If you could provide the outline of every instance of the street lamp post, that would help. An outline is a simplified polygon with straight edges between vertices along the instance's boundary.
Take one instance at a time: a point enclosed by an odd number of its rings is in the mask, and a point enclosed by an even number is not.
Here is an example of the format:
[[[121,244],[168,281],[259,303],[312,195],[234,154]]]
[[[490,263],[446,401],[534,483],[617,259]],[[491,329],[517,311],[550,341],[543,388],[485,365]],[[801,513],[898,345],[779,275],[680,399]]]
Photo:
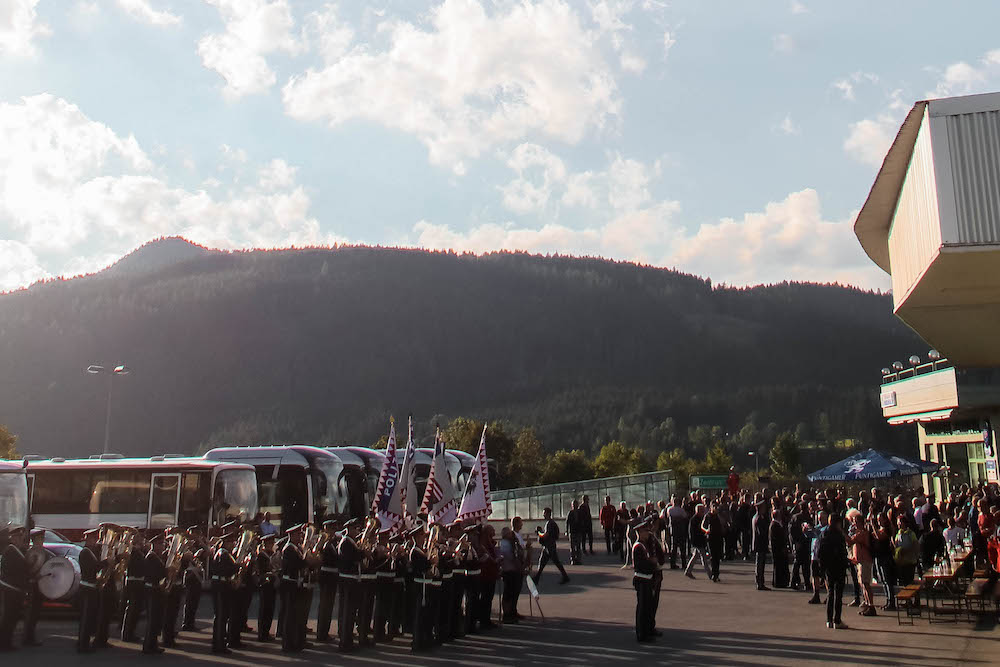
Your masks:
[[[107,454],[109,451],[112,396],[114,377],[128,375],[132,370],[124,364],[119,364],[110,369],[102,365],[92,364],[86,369],[88,374],[97,375],[108,375],[108,391],[106,413],[104,448],[103,453]]]
[[[755,467],[755,474],[759,479],[759,458],[756,452],[748,452],[748,456],[752,457],[754,459]]]

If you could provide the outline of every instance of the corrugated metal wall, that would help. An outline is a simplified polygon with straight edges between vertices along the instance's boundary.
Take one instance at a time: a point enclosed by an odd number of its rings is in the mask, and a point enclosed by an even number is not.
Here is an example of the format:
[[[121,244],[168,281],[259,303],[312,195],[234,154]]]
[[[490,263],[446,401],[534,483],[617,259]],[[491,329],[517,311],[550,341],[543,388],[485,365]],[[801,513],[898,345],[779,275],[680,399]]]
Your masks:
[[[926,114],[921,125],[905,180],[900,195],[889,236],[893,296],[897,308],[913,284],[926,268],[941,246],[941,231],[933,156],[928,119]]]
[[[950,163],[955,195],[959,243],[1000,243],[1000,111],[980,112],[946,116]]]

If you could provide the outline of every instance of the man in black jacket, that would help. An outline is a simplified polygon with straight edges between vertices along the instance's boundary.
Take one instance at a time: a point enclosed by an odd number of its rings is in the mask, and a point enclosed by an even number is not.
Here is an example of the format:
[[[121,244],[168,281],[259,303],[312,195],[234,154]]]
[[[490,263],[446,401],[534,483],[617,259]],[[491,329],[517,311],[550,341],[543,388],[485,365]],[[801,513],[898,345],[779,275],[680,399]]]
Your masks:
[[[566,528],[570,541],[571,556],[570,561],[571,565],[582,565],[582,552],[584,548],[584,531],[581,513],[577,501],[573,500],[566,519]]]
[[[590,555],[594,555],[593,546],[593,518],[589,501],[589,495],[583,495],[580,507],[580,523],[582,527],[583,539],[587,541]]]
[[[335,536],[337,524],[335,520],[324,521],[323,528],[326,539],[321,555],[322,561],[319,574],[319,587],[320,591],[317,620],[316,637],[317,641],[324,642],[330,641],[330,631],[339,578],[339,565],[338,540]]]
[[[848,558],[846,541],[843,531],[843,517],[838,514],[831,514],[829,527],[823,532],[819,545],[819,561],[821,570],[825,574],[829,591],[827,602],[827,628],[847,629],[849,627],[841,621],[842,610],[842,600],[847,571],[851,565]]]
[[[228,646],[228,630],[229,618],[232,611],[232,583],[238,569],[232,550],[236,543],[237,535],[233,533],[229,533],[220,538],[213,551],[211,562],[211,586],[214,612],[213,625],[212,652],[218,654],[227,654],[231,652]]]
[[[763,591],[770,590],[765,584],[765,571],[767,556],[769,549],[769,522],[767,513],[767,506],[759,492],[755,498],[755,512],[752,522],[752,549],[755,555],[755,574],[757,590]]]
[[[146,654],[159,654],[164,652],[163,648],[159,646],[159,635],[162,630],[165,598],[163,587],[164,580],[167,574],[162,555],[164,543],[164,535],[161,531],[154,534],[150,542],[149,550],[145,557],[143,566],[145,581],[147,620],[142,652]]]
[[[789,554],[788,533],[782,521],[782,512],[776,509],[772,511],[772,519],[769,530],[770,545],[773,559],[772,586],[776,588],[788,588],[789,574]]]
[[[79,613],[77,651],[81,653],[89,653],[95,651],[91,643],[97,627],[100,598],[97,581],[100,569],[107,564],[101,562],[95,552],[99,551],[98,540],[100,529],[91,529],[84,533],[85,544],[78,556],[78,561],[80,568]]]
[[[537,572],[533,576],[536,586],[546,564],[551,560],[562,574],[561,584],[567,584],[570,580],[559,558],[557,546],[559,535],[558,525],[552,518],[552,509],[547,507],[543,511],[543,517],[546,522],[544,530],[538,532],[538,540],[542,550],[539,560]]]
[[[27,565],[24,555],[25,546],[24,527],[17,527],[4,534],[0,534],[0,592],[0,598],[4,602],[0,611],[0,651],[13,649],[13,634],[16,624],[21,618],[27,593],[25,589],[28,578]]]
[[[792,569],[790,587],[797,590],[800,585],[800,575],[806,591],[811,591],[809,539],[803,534],[802,523],[812,523],[804,503],[797,506],[797,511],[792,515],[788,529],[794,559]]]
[[[133,539],[132,545],[127,557],[126,574],[122,597],[122,604],[121,641],[126,642],[137,642],[136,629],[145,598],[145,539],[137,533]]]

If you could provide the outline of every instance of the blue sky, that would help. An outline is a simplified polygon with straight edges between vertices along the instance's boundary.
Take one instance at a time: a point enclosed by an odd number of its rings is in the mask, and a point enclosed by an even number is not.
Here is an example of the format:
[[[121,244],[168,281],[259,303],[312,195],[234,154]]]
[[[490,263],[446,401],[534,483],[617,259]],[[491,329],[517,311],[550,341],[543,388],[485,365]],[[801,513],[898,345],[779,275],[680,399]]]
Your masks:
[[[41,278],[96,270],[151,238],[178,233],[209,246],[233,248],[343,243],[374,243],[484,252],[501,248],[602,256],[672,267],[735,284],[798,280],[836,281],[887,289],[889,280],[862,254],[850,226],[902,117],[916,99],[997,90],[1000,78],[999,4],[984,2],[660,2],[656,0],[478,0],[351,2],[274,0],[0,0],[0,280],[0,289],[13,289]]]

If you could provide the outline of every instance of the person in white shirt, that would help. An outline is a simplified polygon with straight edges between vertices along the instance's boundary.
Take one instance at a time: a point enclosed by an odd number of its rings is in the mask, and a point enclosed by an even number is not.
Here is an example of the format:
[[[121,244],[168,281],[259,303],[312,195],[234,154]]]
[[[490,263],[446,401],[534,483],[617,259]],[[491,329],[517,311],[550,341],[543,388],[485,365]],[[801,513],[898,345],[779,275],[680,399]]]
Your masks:
[[[965,529],[957,525],[956,520],[952,517],[948,517],[948,528],[943,532],[946,544],[949,549],[961,547],[965,538]]]
[[[924,532],[924,524],[923,517],[925,505],[925,500],[922,496],[918,496],[913,499],[913,509],[914,507],[913,516],[914,522],[919,532]]]

